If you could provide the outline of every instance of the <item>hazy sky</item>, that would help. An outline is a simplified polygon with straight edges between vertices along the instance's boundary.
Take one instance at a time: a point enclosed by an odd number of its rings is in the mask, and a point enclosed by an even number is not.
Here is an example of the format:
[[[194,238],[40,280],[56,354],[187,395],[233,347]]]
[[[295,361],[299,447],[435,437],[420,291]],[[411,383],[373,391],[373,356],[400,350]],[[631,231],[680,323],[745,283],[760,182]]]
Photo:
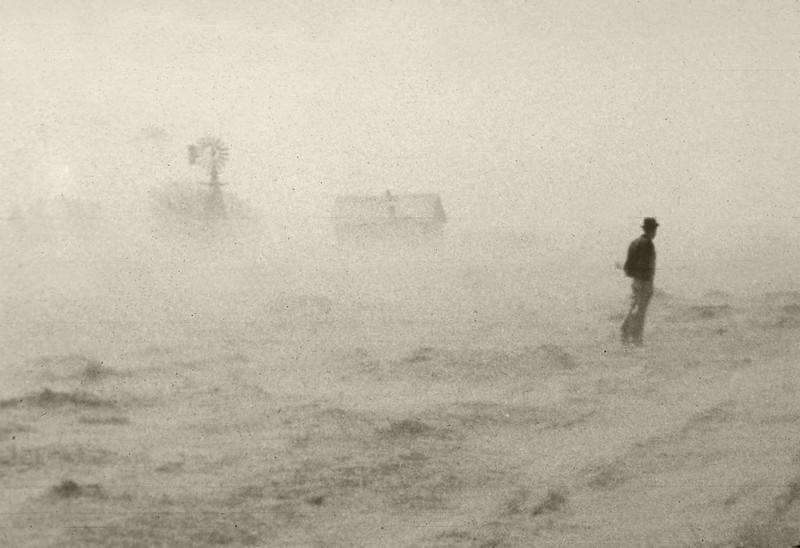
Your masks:
[[[800,206],[800,1],[759,1],[383,1],[69,1],[4,0],[0,5],[0,118],[4,129],[0,142],[0,177],[11,195],[22,199],[55,193],[113,196],[143,173],[158,184],[160,166],[169,163],[164,178],[190,172],[184,146],[209,132],[220,136],[232,147],[231,162],[224,175],[235,191],[263,207],[315,215],[329,196],[344,191],[440,191],[455,222],[521,226],[562,225],[575,221],[634,224],[642,215],[654,215],[669,225],[797,223]],[[141,147],[141,129],[152,125],[166,128],[169,139],[153,150]]]

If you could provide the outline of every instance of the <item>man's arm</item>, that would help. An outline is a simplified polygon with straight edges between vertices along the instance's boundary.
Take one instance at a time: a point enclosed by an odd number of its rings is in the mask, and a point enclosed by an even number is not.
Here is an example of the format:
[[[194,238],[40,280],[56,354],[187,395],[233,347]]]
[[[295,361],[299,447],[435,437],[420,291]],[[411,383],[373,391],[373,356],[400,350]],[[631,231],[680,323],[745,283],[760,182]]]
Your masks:
[[[628,277],[633,277],[634,271],[638,263],[639,247],[639,238],[630,243],[628,250],[626,261],[624,265],[623,269],[625,273]]]

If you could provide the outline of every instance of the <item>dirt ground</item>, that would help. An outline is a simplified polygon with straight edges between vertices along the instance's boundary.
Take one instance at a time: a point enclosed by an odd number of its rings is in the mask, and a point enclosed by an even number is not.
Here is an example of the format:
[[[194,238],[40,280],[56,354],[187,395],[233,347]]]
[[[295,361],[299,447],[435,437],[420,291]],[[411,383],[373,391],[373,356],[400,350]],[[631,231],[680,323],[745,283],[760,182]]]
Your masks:
[[[746,298],[716,290],[695,298],[659,291],[652,304],[645,348],[625,349],[618,342],[618,327],[626,306],[626,281],[608,272],[610,290],[582,295],[571,286],[548,301],[535,293],[542,276],[531,275],[515,287],[514,264],[504,270],[442,263],[405,271],[399,261],[379,280],[364,262],[352,261],[302,283],[284,282],[293,266],[285,263],[267,282],[260,272],[218,264],[229,286],[182,274],[180,259],[174,259],[172,276],[158,286],[142,280],[143,264],[62,261],[55,275],[39,262],[12,261],[6,270],[14,289],[3,294],[3,360],[0,383],[0,545],[12,547],[289,546],[485,547],[535,546],[772,547],[800,543],[800,378],[796,373],[800,327],[800,292],[766,292]],[[87,274],[88,267],[104,271],[102,284]]]

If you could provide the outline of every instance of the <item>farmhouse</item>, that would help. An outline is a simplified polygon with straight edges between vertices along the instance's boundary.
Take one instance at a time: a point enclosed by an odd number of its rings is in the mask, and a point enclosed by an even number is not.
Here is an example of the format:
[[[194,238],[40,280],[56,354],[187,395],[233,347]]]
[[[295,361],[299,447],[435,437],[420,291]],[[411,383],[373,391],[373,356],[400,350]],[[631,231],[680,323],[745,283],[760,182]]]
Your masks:
[[[336,235],[341,240],[357,238],[394,237],[404,238],[414,236],[436,235],[441,234],[446,217],[439,194],[401,194],[395,195],[388,191],[379,195],[357,195],[339,196],[335,198],[333,216]]]

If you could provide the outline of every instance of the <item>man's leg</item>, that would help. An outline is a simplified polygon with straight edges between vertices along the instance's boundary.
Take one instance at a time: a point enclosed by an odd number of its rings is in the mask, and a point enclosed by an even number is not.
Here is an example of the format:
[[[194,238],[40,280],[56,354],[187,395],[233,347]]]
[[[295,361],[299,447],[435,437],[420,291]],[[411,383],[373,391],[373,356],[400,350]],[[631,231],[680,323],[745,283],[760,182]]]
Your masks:
[[[638,299],[637,297],[636,282],[634,281],[632,285],[632,289],[629,309],[625,319],[621,327],[621,339],[623,344],[630,344],[632,337],[633,339],[632,329],[634,322],[635,312],[637,308]]]
[[[653,291],[651,282],[637,282],[635,289],[636,300],[637,302],[631,329],[631,333],[634,344],[641,346],[643,343],[643,337],[646,315],[652,295]]]

